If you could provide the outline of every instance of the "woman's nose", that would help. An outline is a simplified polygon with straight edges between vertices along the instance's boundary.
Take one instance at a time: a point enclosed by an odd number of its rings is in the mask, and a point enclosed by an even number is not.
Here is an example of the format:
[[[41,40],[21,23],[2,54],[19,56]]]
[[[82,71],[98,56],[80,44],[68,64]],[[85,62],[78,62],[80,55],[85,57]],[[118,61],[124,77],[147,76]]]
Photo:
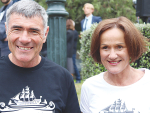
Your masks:
[[[117,58],[117,54],[115,50],[113,49],[111,49],[109,54],[109,58],[112,59],[116,59]]]

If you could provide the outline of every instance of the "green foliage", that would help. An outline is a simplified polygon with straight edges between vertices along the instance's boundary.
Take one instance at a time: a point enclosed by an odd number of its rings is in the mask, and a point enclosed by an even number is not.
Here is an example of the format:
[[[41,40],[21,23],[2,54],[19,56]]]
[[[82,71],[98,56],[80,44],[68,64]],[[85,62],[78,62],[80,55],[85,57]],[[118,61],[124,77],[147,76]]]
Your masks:
[[[134,9],[132,0],[66,0],[66,2],[65,6],[66,10],[69,14],[68,18],[69,18],[75,21],[76,25],[75,27],[77,31],[81,31],[80,23],[83,18],[84,20],[85,14],[84,16],[84,11],[82,9],[85,3],[89,3],[93,4],[94,8],[95,8],[94,11],[93,15],[98,16],[99,16],[103,19],[113,18],[121,16],[124,16],[128,18],[133,22],[136,22],[136,10]],[[78,42],[78,49],[81,48]]]
[[[96,63],[89,54],[90,52],[91,36],[98,24],[93,24],[90,29],[87,30],[81,33],[81,38],[82,36],[81,40],[80,38],[81,48],[79,52],[80,57],[82,62],[81,65],[81,74],[83,79],[86,79],[90,77],[100,73],[106,71],[105,67],[101,64]],[[133,63],[131,63],[131,66],[135,68],[146,68],[150,69],[150,63],[149,65],[150,59],[150,48],[147,52],[142,55],[143,56],[138,59],[138,60]],[[145,37],[150,38],[150,24],[135,24],[135,25],[137,28],[138,29],[142,32]]]
[[[95,9],[93,15],[97,16],[101,16],[103,18],[101,19],[113,18],[121,16],[124,16],[130,19],[131,21],[136,22],[136,10],[134,9],[132,0],[66,0],[66,11],[69,12],[69,17],[67,18],[70,18],[74,20],[76,24],[80,24],[80,22],[84,17],[85,16],[83,11],[82,9],[85,3],[89,3],[93,4]]]
[[[94,5],[95,9],[93,15],[97,16],[101,16],[102,18],[103,19],[112,18],[120,16],[124,16],[128,18],[132,21],[135,22],[136,20],[136,14],[135,16],[136,11],[133,7],[133,3],[132,0],[66,0],[65,4],[65,8],[66,10],[69,14],[68,18],[70,18],[74,20],[76,24],[76,29],[77,31],[81,31],[80,24],[81,21],[84,17],[85,16],[83,11],[82,9],[85,3],[92,3]],[[33,0],[37,2],[47,10],[48,6],[46,2],[48,0]],[[0,6],[4,5],[1,2],[0,1]]]
[[[48,8],[46,1],[47,0],[33,0],[39,3],[40,5],[46,9]]]
[[[0,1],[0,9],[3,5]]]
[[[136,27],[140,30],[143,35],[149,39],[150,39],[150,24],[135,24]]]
[[[98,73],[103,72],[105,69],[106,71],[105,67],[100,64],[99,64],[95,62],[94,61],[90,55],[89,56],[90,50],[90,46],[92,33],[93,33],[97,25],[98,24],[93,24],[91,27],[91,29],[89,29],[81,33],[81,37],[82,37],[80,41],[81,45],[81,48],[79,54],[82,61],[81,66],[82,70],[81,68],[81,74],[83,79],[85,79],[95,75]]]
[[[134,22],[136,21],[136,17],[135,15],[136,11],[133,7],[133,3],[132,0],[66,0],[65,5],[66,10],[69,14],[69,18],[73,19],[78,26],[76,26],[78,31],[80,31],[80,22],[84,17],[84,13],[82,9],[85,3],[92,3],[94,5],[95,9],[93,15],[97,16],[101,16],[102,18],[102,19],[118,17],[119,16],[124,16],[128,18],[132,21]],[[48,0],[33,0],[37,2],[46,9],[48,8],[46,1]],[[0,1],[0,7],[4,5],[1,2]]]

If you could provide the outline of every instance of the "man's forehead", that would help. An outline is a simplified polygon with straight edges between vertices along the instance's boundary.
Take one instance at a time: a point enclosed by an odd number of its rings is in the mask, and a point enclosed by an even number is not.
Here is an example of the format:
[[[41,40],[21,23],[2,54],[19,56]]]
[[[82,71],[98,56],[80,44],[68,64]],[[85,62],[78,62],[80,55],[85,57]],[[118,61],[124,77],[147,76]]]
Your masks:
[[[10,15],[10,19],[13,18],[20,18],[31,19],[38,18],[36,19],[41,19],[43,22],[43,18],[42,17],[38,15],[26,16],[25,14],[13,13]]]
[[[44,32],[44,24],[41,22],[43,22],[42,19],[37,16],[29,18],[26,17],[22,15],[16,14],[12,14],[9,21],[8,25],[9,29],[20,28],[28,30],[34,29],[42,32],[43,30]]]
[[[36,25],[41,24],[43,25],[43,21],[42,17],[39,16],[27,17],[26,16],[21,14],[18,14],[14,13],[16,14],[12,14],[10,15],[9,24],[10,22],[13,23],[21,23],[26,22],[26,24],[30,24],[30,25],[34,24],[38,24]]]

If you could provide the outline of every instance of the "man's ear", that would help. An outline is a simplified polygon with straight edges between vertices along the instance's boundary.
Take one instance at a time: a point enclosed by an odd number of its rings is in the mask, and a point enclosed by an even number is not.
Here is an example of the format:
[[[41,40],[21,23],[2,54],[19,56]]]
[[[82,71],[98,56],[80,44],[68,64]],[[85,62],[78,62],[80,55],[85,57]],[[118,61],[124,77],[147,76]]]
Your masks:
[[[94,11],[94,9],[92,9],[92,14]]]
[[[44,35],[43,42],[44,43],[45,43],[48,35],[49,30],[49,26],[47,26],[47,29]]]

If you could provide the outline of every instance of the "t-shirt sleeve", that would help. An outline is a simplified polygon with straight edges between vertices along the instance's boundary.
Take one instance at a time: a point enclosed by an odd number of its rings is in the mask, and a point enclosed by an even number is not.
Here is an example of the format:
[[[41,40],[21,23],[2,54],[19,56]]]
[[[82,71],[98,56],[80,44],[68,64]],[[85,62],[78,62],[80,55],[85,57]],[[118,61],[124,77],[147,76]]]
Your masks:
[[[63,113],[81,113],[78,100],[76,92],[74,83],[73,78],[69,88],[68,94],[67,101],[65,109],[65,112]]]
[[[89,106],[88,92],[87,84],[85,83],[83,83],[81,90],[80,104],[80,108],[82,113],[90,113]]]

